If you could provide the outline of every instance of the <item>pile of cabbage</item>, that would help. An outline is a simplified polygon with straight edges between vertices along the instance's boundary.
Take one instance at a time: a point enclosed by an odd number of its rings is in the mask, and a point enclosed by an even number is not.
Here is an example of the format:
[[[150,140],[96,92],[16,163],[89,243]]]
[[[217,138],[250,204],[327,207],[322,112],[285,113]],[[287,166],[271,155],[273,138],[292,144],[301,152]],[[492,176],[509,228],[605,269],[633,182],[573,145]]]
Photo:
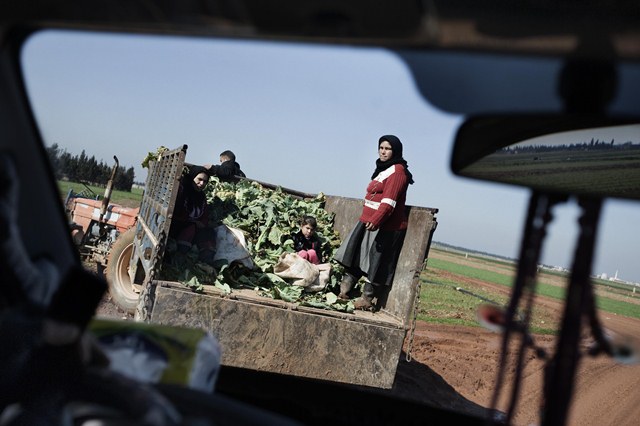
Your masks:
[[[312,198],[303,198],[289,194],[280,188],[269,189],[254,181],[242,180],[236,183],[225,183],[212,176],[205,190],[210,208],[210,226],[214,227],[223,224],[242,231],[256,268],[251,269],[237,262],[229,264],[222,259],[212,266],[197,261],[197,250],[192,250],[184,259],[165,261],[159,274],[160,279],[181,282],[195,291],[203,291],[205,285],[212,285],[228,293],[239,288],[250,288],[263,296],[307,306],[349,312],[353,312],[353,303],[336,298],[336,289],[344,271],[341,265],[333,261],[333,254],[340,244],[340,238],[333,228],[333,215],[324,210],[325,195],[321,193]],[[316,218],[318,225],[316,232],[321,241],[324,262],[332,262],[331,279],[325,290],[313,293],[305,292],[304,288],[290,283],[273,273],[273,269],[283,252],[294,252],[292,236],[300,230],[300,220],[305,214]],[[171,253],[175,242],[170,240],[166,250]]]

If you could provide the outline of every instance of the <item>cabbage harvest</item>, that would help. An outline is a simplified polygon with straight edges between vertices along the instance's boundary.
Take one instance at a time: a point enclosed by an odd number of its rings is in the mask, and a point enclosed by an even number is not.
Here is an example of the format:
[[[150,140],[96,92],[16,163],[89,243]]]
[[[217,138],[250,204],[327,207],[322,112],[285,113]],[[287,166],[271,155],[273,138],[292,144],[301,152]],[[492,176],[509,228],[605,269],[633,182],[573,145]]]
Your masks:
[[[222,259],[212,266],[198,262],[196,249],[192,250],[187,256],[178,260],[165,261],[159,274],[160,279],[181,282],[196,291],[203,291],[206,285],[215,286],[229,293],[238,288],[251,288],[263,296],[307,306],[349,312],[353,311],[353,302],[337,299],[335,292],[343,273],[342,265],[332,261],[334,252],[340,245],[340,238],[333,228],[333,215],[324,210],[325,196],[322,192],[313,198],[302,198],[284,192],[281,188],[269,189],[254,181],[242,180],[236,183],[223,183],[212,176],[205,190],[210,208],[210,226],[215,227],[221,224],[241,230],[244,235],[248,250],[256,267],[252,270],[239,263],[229,264]],[[331,279],[325,290],[317,293],[306,293],[302,287],[293,285],[272,272],[282,253],[294,251],[292,236],[300,230],[300,219],[305,215],[315,216],[318,224],[316,232],[321,241],[324,261],[332,264]],[[170,240],[167,246],[167,252],[171,253],[175,242]]]

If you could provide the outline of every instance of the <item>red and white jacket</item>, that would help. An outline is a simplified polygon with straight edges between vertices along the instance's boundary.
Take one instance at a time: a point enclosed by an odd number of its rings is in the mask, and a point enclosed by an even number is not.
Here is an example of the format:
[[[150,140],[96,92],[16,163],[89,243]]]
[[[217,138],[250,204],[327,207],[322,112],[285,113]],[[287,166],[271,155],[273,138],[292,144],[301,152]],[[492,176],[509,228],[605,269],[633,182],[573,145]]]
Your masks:
[[[395,164],[378,174],[369,184],[367,188],[367,193],[365,197],[363,210],[359,220],[364,223],[370,222],[382,230],[391,231],[402,230],[407,228],[407,218],[405,212],[405,206],[406,194],[409,183],[404,167],[400,164]]]

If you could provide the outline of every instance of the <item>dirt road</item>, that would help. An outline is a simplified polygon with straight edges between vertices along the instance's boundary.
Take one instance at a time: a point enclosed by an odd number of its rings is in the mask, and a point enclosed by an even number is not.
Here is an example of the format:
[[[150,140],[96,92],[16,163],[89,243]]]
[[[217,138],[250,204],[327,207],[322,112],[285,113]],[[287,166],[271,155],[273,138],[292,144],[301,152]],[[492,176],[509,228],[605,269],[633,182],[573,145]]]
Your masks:
[[[412,352],[413,362],[400,362],[395,392],[404,396],[411,397],[444,407],[461,410],[474,414],[484,412],[480,407],[489,407],[493,393],[499,354],[500,336],[485,329],[431,324],[418,322]],[[584,357],[579,368],[569,424],[574,425],[637,425],[640,417],[640,394],[636,393],[640,386],[640,365],[620,365],[603,356],[595,358]],[[542,394],[543,360],[528,351],[518,407],[514,423],[520,425],[539,424],[538,411]],[[610,329],[637,337],[640,329],[640,320],[616,318],[607,322]],[[534,336],[537,344],[552,354],[555,341],[553,336]],[[505,397],[498,408],[504,411],[508,405]],[[507,368],[509,380],[512,376],[513,369]],[[415,391],[420,393],[411,395]]]
[[[412,382],[405,389],[420,388],[421,395],[429,395],[430,389],[445,382],[456,394],[438,399],[432,402],[448,408],[451,399],[451,408],[460,409],[473,413],[478,412],[478,406],[489,408],[494,391],[499,354],[500,336],[485,329],[431,324],[418,322],[412,353],[414,361],[421,364],[415,367],[401,362],[398,375],[399,379]],[[640,417],[640,364],[632,365],[620,364],[605,356],[593,357],[585,355],[580,361],[568,425],[637,425]],[[545,361],[529,350],[525,358],[526,366],[524,370],[519,402],[514,421],[517,425],[538,424]],[[601,312],[600,317],[602,325],[616,341],[625,342],[635,348],[636,357],[640,358],[640,320]],[[551,322],[558,324],[562,317],[563,306],[559,300],[537,296],[535,306],[546,311]],[[474,289],[491,287],[494,293],[509,292],[508,288],[483,281],[470,279],[457,275],[450,277],[465,288]],[[547,335],[534,335],[534,342],[551,356],[555,348],[555,337]],[[498,409],[505,411],[508,406],[508,390],[503,390]],[[580,348],[585,354],[592,341],[585,332]],[[513,367],[512,362],[507,369],[508,375],[507,382],[512,383]],[[421,372],[429,372],[420,379],[415,376]],[[432,396],[421,396],[427,403]],[[557,282],[547,282],[553,285],[561,285],[559,278]],[[440,257],[447,259],[447,254],[439,253]],[[399,388],[394,391],[404,394],[404,390]],[[638,304],[637,299],[627,301]],[[504,266],[498,271],[504,274]]]

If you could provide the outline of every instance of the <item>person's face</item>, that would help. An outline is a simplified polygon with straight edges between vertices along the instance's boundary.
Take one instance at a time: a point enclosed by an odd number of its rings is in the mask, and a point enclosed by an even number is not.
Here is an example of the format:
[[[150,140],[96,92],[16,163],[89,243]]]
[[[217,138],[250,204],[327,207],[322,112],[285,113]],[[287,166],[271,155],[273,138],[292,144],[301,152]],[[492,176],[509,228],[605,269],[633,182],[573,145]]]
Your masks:
[[[305,237],[305,238],[309,238],[314,234],[315,230],[312,226],[308,224],[304,224],[301,229],[302,232]]]
[[[391,159],[393,155],[393,151],[390,143],[386,141],[384,141],[380,143],[378,151],[379,151],[379,157],[380,161],[385,162]]]
[[[226,156],[220,156],[220,163],[222,163],[226,161],[229,161],[229,158]]]
[[[194,186],[198,191],[202,191],[205,187],[208,182],[209,178],[207,174],[205,173],[200,173],[195,176],[195,177],[193,181],[194,182]]]

